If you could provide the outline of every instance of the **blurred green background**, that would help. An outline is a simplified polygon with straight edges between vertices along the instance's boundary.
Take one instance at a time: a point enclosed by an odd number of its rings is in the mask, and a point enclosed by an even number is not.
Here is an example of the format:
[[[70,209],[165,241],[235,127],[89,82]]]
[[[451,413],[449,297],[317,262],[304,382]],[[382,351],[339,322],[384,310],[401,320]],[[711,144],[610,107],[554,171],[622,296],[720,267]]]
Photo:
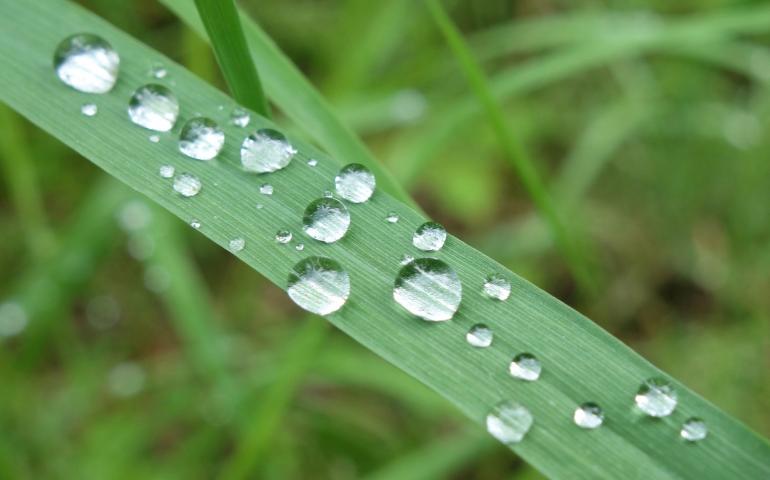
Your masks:
[[[770,144],[767,121],[770,110],[770,8],[760,1],[694,0],[665,1],[459,0],[444,2],[499,91],[505,90],[504,105],[515,134],[528,148],[591,268],[597,287],[588,292],[578,286],[501,151],[484,116],[462,114],[475,99],[422,3],[411,0],[252,0],[239,3],[256,19],[413,194],[428,213],[454,233],[598,322],[648,359],[760,433],[770,436]],[[16,479],[393,478],[520,479],[541,478],[506,449],[489,440],[442,399],[318,319],[305,316],[277,288],[191,229],[138,197],[15,114],[0,105],[0,272],[0,478]],[[155,1],[88,0],[85,6],[224,89],[210,48]],[[278,123],[300,136],[304,131],[276,114]]]

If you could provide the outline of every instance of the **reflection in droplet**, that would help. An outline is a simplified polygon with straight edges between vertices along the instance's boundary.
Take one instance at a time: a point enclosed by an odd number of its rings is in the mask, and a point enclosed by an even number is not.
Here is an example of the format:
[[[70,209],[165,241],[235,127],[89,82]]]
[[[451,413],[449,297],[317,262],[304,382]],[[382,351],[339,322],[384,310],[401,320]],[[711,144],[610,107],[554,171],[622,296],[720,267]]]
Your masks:
[[[376,182],[375,178],[371,171],[362,165],[353,163],[343,167],[335,177],[335,188],[340,197],[354,203],[362,203],[367,201],[371,196],[375,190]]]
[[[417,229],[413,237],[413,245],[417,248],[424,251],[437,251],[441,249],[445,242],[447,235],[446,231],[443,226],[435,222],[426,222]]]
[[[493,407],[486,417],[486,426],[489,433],[498,440],[507,445],[511,445],[520,442],[530,429],[533,423],[533,417],[529,410],[522,405],[512,400],[507,400],[499,403]]]
[[[541,373],[542,367],[538,359],[534,355],[527,353],[522,353],[515,356],[509,366],[509,371],[512,377],[527,381],[537,381]]]
[[[288,278],[287,292],[290,298],[299,306],[307,311],[321,315],[327,315],[340,309],[348,299],[350,292],[350,284],[349,277],[338,262],[324,257],[309,257],[295,264]]]
[[[346,207],[338,200],[331,198],[321,198],[310,203],[306,209],[303,216],[303,229],[310,237],[325,243],[332,243],[338,240],[344,236],[348,230],[350,223],[350,215]]]
[[[217,156],[223,147],[225,140],[225,135],[222,129],[213,120],[203,117],[197,117],[188,121],[181,130],[179,141],[179,149],[181,153],[191,158],[199,160],[210,160]]]
[[[298,151],[291,145],[283,134],[273,129],[261,129],[245,138],[241,147],[241,162],[244,169],[249,172],[260,173],[267,173],[276,171],[285,168],[290,162]]]
[[[132,122],[138,125],[151,130],[163,132],[171,130],[176,122],[179,112],[179,104],[177,99],[173,93],[165,86],[154,84],[148,84],[137,89],[132,96],[129,102],[128,114]]]
[[[413,261],[402,267],[398,273],[394,285],[393,296],[396,301],[409,312],[427,321],[445,321],[451,319],[459,307],[462,297],[462,286],[459,278],[452,268],[442,261],[430,258],[422,258]]]
[[[479,348],[485,348],[491,346],[493,339],[493,332],[486,324],[476,324],[466,333],[466,340],[471,346]]]
[[[120,60],[117,53],[108,42],[98,36],[91,34],[75,34],[63,40],[57,47],[54,54],[54,69],[59,79],[67,85],[81,92],[99,94],[109,92],[117,81]]]

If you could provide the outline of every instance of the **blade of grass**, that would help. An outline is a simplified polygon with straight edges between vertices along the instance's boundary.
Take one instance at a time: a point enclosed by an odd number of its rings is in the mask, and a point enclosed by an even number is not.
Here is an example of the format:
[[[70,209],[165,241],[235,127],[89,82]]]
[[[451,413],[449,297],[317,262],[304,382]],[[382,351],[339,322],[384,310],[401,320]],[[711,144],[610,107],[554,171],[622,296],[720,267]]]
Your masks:
[[[656,421],[637,417],[632,408],[634,394],[643,378],[666,375],[589,320],[451,235],[437,257],[451,264],[467,288],[462,307],[452,321],[432,326],[408,316],[391,298],[392,282],[412,232],[425,218],[380,190],[367,204],[352,206],[354,225],[348,236],[336,244],[323,245],[307,240],[303,253],[276,245],[272,237],[277,229],[298,225],[305,206],[320,195],[340,165],[322,154],[317,168],[305,168],[302,161],[317,153],[305,143],[293,142],[299,151],[293,166],[269,176],[276,192],[265,209],[256,212],[252,203],[258,196],[258,182],[237,167],[238,142],[228,142],[218,162],[197,162],[181,157],[173,142],[148,143],[145,131],[126,120],[126,100],[137,86],[146,80],[146,61],[166,63],[184,111],[214,112],[228,98],[179,66],[74,4],[58,0],[39,4],[0,0],[0,6],[7,15],[0,16],[0,99],[110,173],[185,220],[195,217],[202,222],[201,232],[222,247],[236,235],[246,237],[250,245],[238,256],[274,283],[284,287],[287,273],[298,260],[312,254],[332,257],[341,263],[350,275],[354,293],[344,307],[327,320],[446,397],[475,422],[482,423],[491,406],[503,399],[514,398],[527,406],[537,420],[524,441],[511,447],[519,456],[552,478],[618,478],[637,471],[654,478],[763,478],[770,473],[770,444],[672,378],[680,403],[672,416]],[[107,37],[123,57],[121,78],[111,93],[98,96],[99,118],[87,118],[79,113],[79,107],[88,96],[63,87],[50,70],[50,55],[56,44],[73,31],[85,30]],[[523,351],[535,352],[542,359],[545,371],[538,382],[522,386],[506,373],[511,354]],[[205,185],[200,195],[185,199],[174,194],[168,181],[157,177],[158,165],[168,163],[198,176]],[[591,432],[580,431],[570,420],[574,407],[587,399],[603,405],[607,420],[601,429]],[[514,294],[505,302],[492,302],[478,294],[479,283],[492,271],[509,277]],[[678,434],[683,419],[695,415],[705,418],[712,434],[697,446],[684,444]],[[467,328],[482,319],[495,329],[495,345],[481,351],[468,348],[464,338]],[[382,220],[390,209],[401,213],[401,221],[393,226]],[[244,135],[236,126],[222,125],[229,139]],[[254,114],[256,127],[274,125]]]
[[[427,7],[462,69],[475,95],[482,106],[507,160],[516,173],[544,220],[548,225],[555,241],[563,255],[578,285],[588,294],[595,292],[596,285],[594,276],[586,250],[581,248],[575,234],[566,228],[550,195],[540,177],[533,161],[524,147],[514,136],[506,120],[504,112],[492,93],[485,74],[477,63],[458,30],[438,0],[426,0]]]
[[[260,80],[258,73],[248,49],[238,14],[233,0],[195,0],[195,4],[215,52],[218,62],[234,98],[242,105],[257,112],[266,117],[270,117],[269,107]]]

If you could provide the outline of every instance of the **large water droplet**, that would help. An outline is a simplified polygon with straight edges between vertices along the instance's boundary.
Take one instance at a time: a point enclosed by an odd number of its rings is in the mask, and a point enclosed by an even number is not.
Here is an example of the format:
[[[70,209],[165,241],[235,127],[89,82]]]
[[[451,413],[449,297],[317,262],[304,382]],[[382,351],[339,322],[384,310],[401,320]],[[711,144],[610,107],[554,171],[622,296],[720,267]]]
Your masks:
[[[417,248],[424,251],[439,251],[443,246],[447,236],[446,231],[443,226],[435,222],[426,222],[417,229],[413,237],[413,245]]]
[[[295,265],[289,275],[287,291],[290,298],[299,306],[307,311],[321,315],[327,315],[340,309],[346,302],[350,293],[350,283],[348,274],[342,268],[338,262],[324,257],[308,257]]]
[[[354,203],[362,203],[367,201],[373,193],[376,185],[376,181],[374,175],[367,168],[362,165],[353,163],[343,167],[335,177],[335,187],[338,194],[344,199]]]
[[[175,168],[171,165],[162,165],[159,169],[159,175],[163,178],[172,178],[175,172]]]
[[[245,239],[239,237],[237,238],[231,239],[228,244],[228,247],[231,252],[236,253],[242,251],[245,247],[245,243],[246,245]]]
[[[527,353],[522,353],[515,356],[509,367],[509,371],[512,377],[527,381],[537,381],[541,373],[542,367],[538,359],[534,355]]]
[[[261,129],[245,138],[242,144],[240,152],[242,166],[246,171],[258,173],[267,173],[276,171],[285,168],[290,162],[297,151],[288,141],[282,133],[272,129]]]
[[[201,181],[196,177],[190,174],[182,173],[174,178],[173,185],[173,189],[184,197],[191,197],[197,195],[200,191],[202,187]]]
[[[225,140],[225,135],[221,128],[211,119],[203,117],[199,117],[189,120],[184,126],[180,134],[179,143],[179,150],[185,155],[192,158],[200,160],[210,160],[217,156],[223,147]]]
[[[91,34],[78,34],[65,38],[57,47],[54,54],[54,67],[56,74],[62,82],[79,91],[87,93],[106,93],[112,89],[117,80],[120,60],[118,55],[108,42],[98,36]]]
[[[595,429],[602,425],[604,418],[603,410],[597,404],[590,402],[586,402],[579,406],[574,412],[573,419],[576,425],[585,429]]]
[[[283,244],[287,244],[291,241],[293,237],[292,233],[288,230],[282,229],[283,230],[278,230],[275,236],[276,243],[277,242]]]
[[[84,116],[91,117],[95,116],[98,112],[98,107],[96,104],[92,103],[86,103],[81,106],[81,112]]]
[[[327,243],[332,243],[343,237],[346,233],[350,224],[350,216],[346,207],[338,200],[331,198],[322,198],[314,201],[309,204],[304,213],[303,220],[303,230],[312,238]]]
[[[493,274],[488,276],[487,276],[484,282],[482,290],[485,296],[493,299],[502,301],[507,299],[509,297],[511,290],[511,285],[505,277],[499,274]]]
[[[519,403],[512,400],[507,400],[499,403],[493,407],[486,417],[486,423],[487,431],[494,437],[503,443],[509,445],[517,443],[522,440],[533,424],[533,417],[529,410]]]
[[[696,417],[692,417],[687,420],[683,424],[679,435],[684,439],[691,442],[696,442],[704,439],[708,434],[708,429],[706,423],[701,419]]]
[[[413,261],[401,268],[396,277],[393,293],[394,299],[409,312],[425,320],[432,321],[445,321],[451,319],[459,307],[462,297],[462,286],[459,278],[452,268],[442,261],[430,258],[422,258]]]
[[[179,112],[179,104],[177,99],[170,89],[164,86],[155,84],[148,84],[137,89],[132,96],[129,102],[128,114],[132,122],[138,125],[151,130],[164,132],[172,129],[177,119]]]
[[[466,333],[466,340],[471,346],[479,348],[485,348],[491,346],[493,339],[493,332],[487,325],[481,324],[476,324]]]
[[[652,378],[645,381],[640,387],[635,397],[635,402],[638,408],[647,415],[654,417],[664,417],[669,415],[673,412],[677,405],[677,395],[670,383],[665,380],[658,378]]]

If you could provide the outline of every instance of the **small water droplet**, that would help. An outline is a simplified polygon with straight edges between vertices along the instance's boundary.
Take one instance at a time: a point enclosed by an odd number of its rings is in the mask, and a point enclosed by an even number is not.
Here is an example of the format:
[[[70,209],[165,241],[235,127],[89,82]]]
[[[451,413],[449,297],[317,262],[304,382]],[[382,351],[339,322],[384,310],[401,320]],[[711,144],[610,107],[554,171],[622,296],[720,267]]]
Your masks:
[[[173,185],[173,189],[184,197],[191,197],[197,195],[200,191],[202,187],[202,183],[197,177],[187,173],[182,173],[174,178]]]
[[[232,124],[239,127],[244,128],[250,123],[250,115],[248,111],[240,107],[236,107],[231,113],[230,119]]]
[[[642,383],[635,397],[635,402],[638,408],[647,415],[654,417],[664,417],[669,415],[673,412],[677,405],[678,397],[675,391],[668,381],[659,378],[651,378]]]
[[[708,434],[708,428],[706,424],[702,419],[696,417],[692,417],[687,420],[683,424],[679,435],[684,439],[690,442],[696,442],[705,439]]]
[[[596,404],[592,402],[586,402],[579,406],[575,411],[573,417],[574,423],[578,426],[585,429],[595,429],[602,425],[604,418],[604,414],[601,408]]]
[[[201,225],[201,222],[197,219],[192,219],[189,224],[192,228],[196,229],[200,229]]]
[[[28,316],[26,311],[21,304],[14,301],[11,301],[0,304],[0,338],[16,336],[22,332],[26,327],[28,323]]]
[[[168,73],[165,67],[161,63],[156,63],[151,67],[150,72],[150,76],[157,79],[162,79],[166,77]]]
[[[235,238],[230,240],[228,244],[228,247],[231,252],[236,253],[242,251],[244,248],[246,243],[244,239],[239,237],[240,238]]]
[[[211,119],[203,117],[198,117],[190,120],[185,124],[181,131],[179,139],[179,151],[190,158],[201,160],[210,160],[217,156],[223,147],[225,140],[225,135],[221,128]]]
[[[413,245],[417,248],[424,251],[437,251],[441,249],[445,242],[447,234],[443,226],[435,222],[426,222],[417,229],[413,237]]]
[[[519,403],[512,400],[507,400],[499,403],[493,407],[486,417],[486,426],[489,433],[498,440],[507,445],[515,444],[521,441],[530,429],[533,423],[533,417],[529,410]]]
[[[303,251],[305,247],[303,243],[298,243],[295,247],[296,250],[299,251]]]
[[[516,378],[527,381],[535,381],[539,379],[541,373],[542,367],[538,359],[534,355],[527,353],[523,353],[516,355],[510,364],[509,369],[510,375]]]
[[[309,158],[311,159],[308,159],[307,164],[311,167],[316,167],[318,164],[318,160],[313,158]]]
[[[334,198],[334,196],[332,192],[327,190],[323,192],[323,197],[326,198]]]
[[[497,274],[493,274],[488,276],[487,276],[484,282],[482,291],[485,296],[497,300],[504,301],[509,297],[511,290],[511,286],[508,280],[503,275]]]
[[[427,321],[446,321],[451,319],[459,307],[462,297],[462,287],[460,279],[451,267],[442,261],[430,258],[422,258],[413,261],[402,267],[398,273],[395,281],[393,293],[394,299],[409,312]]]
[[[132,96],[129,102],[128,114],[132,122],[138,125],[151,130],[164,132],[172,129],[177,119],[179,112],[179,104],[177,99],[170,89],[164,86],[155,84],[149,84],[138,88]]]
[[[395,212],[389,212],[386,217],[386,221],[389,223],[393,223],[393,224],[398,222],[400,218],[399,215]]]
[[[267,183],[265,183],[260,186],[259,190],[261,194],[266,195],[272,195],[274,193],[274,189],[272,185]]]
[[[109,92],[117,81],[120,60],[117,53],[108,42],[98,36],[91,34],[76,34],[64,39],[57,47],[54,53],[54,68],[57,76],[65,84],[81,92],[99,94]]]
[[[335,188],[338,194],[344,199],[354,203],[362,203],[367,201],[371,196],[375,190],[376,182],[375,178],[371,171],[362,165],[353,163],[343,167],[338,173],[335,178]]]
[[[276,233],[275,238],[276,242],[283,244],[287,244],[291,241],[293,236],[291,232],[287,230],[283,229],[281,230],[280,230]]]
[[[81,106],[81,112],[84,116],[91,117],[95,116],[98,112],[98,107],[96,104],[92,103],[86,103]]]
[[[282,133],[272,129],[261,129],[245,138],[242,144],[240,152],[242,166],[247,172],[264,173],[273,172],[284,168],[288,165],[297,151],[288,141]]]
[[[485,348],[491,346],[493,339],[493,332],[486,324],[476,324],[466,333],[466,340],[471,346],[479,348]]]
[[[405,265],[411,263],[413,260],[414,262],[414,257],[408,254],[404,254],[401,259],[400,261],[400,265]]]
[[[344,236],[348,230],[350,223],[350,215],[344,204],[337,200],[332,198],[321,198],[310,203],[306,209],[303,216],[303,229],[310,237],[325,243],[332,243],[338,240]]]
[[[148,138],[150,142],[154,143],[158,143],[160,141],[160,137],[157,135],[150,135]]]
[[[257,204],[256,205],[256,209],[263,209],[264,207],[264,205],[259,203]]]
[[[171,165],[162,165],[159,169],[159,175],[163,178],[171,178],[173,177],[175,172],[175,168]]]
[[[295,265],[289,275],[287,291],[290,298],[299,306],[305,310],[321,315],[327,315],[340,309],[346,302],[350,293],[350,284],[349,277],[338,262],[324,257],[308,257]]]

